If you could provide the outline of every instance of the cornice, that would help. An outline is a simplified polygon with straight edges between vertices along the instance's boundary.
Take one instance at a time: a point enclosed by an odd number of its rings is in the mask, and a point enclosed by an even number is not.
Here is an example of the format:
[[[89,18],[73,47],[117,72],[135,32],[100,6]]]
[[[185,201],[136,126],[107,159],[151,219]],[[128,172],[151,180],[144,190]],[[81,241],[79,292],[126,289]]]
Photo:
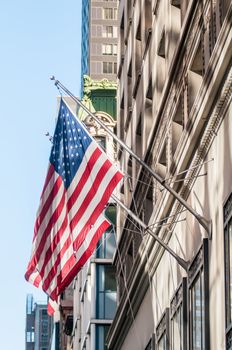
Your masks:
[[[89,98],[92,92],[98,90],[117,90],[117,84],[115,81],[111,81],[107,79],[97,80],[92,80],[89,76],[85,75],[84,75],[83,79],[84,81],[84,85],[83,94]]]

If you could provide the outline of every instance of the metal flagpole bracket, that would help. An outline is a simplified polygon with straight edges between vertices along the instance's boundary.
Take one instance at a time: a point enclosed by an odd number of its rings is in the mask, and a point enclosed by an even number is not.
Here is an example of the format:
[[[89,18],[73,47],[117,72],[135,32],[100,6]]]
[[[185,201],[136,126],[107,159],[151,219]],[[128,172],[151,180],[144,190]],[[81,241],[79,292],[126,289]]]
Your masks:
[[[156,240],[170,255],[174,257],[174,258],[181,267],[188,273],[189,266],[189,262],[187,261],[186,261],[178,255],[164,242],[162,240],[158,235],[154,232],[142,221],[128,208],[113,194],[111,196],[115,202],[131,216],[137,223],[139,225],[144,229],[144,234],[145,236],[146,232]]]
[[[51,80],[53,81],[56,86],[60,88],[66,93],[84,110],[90,115],[91,115],[94,120],[120,145],[141,165],[170,193],[174,196],[174,198],[180,202],[197,220],[200,224],[206,231],[208,233],[208,237],[210,237],[211,227],[210,221],[209,221],[196,212],[187,202],[184,198],[183,198],[170,186],[165,181],[162,177],[158,174],[146,163],[138,156],[120,139],[115,135],[113,131],[112,131],[93,113],[81,102],[81,100],[74,95],[58,80],[56,80],[54,76],[51,76]]]

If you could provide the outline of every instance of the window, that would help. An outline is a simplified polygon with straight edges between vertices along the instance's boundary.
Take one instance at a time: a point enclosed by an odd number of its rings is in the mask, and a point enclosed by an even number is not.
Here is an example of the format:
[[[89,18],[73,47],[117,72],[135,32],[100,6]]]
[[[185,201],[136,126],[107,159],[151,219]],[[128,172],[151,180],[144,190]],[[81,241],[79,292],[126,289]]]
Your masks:
[[[28,316],[30,314],[32,314],[33,306],[33,297],[30,293],[28,296],[27,294],[27,312]]]
[[[43,333],[48,333],[48,320],[42,320],[41,324],[42,328],[42,333],[45,334]]]
[[[113,53],[113,45],[111,44],[102,44],[102,54],[105,55],[112,55]]]
[[[103,26],[103,37],[108,37],[112,38],[113,36],[113,28],[115,27],[111,26]]]
[[[26,340],[29,344],[29,342],[34,342],[34,337],[35,339],[34,334],[35,336],[34,332],[35,331],[28,331],[26,335]]]
[[[112,74],[113,72],[113,63],[111,62],[103,62],[103,73],[108,74]]]
[[[100,74],[102,73],[102,69],[101,62],[99,61],[93,61],[90,66],[91,68],[91,74]]]
[[[117,72],[117,62],[103,62],[103,73],[108,74],[116,74]]]
[[[224,207],[224,238],[225,260],[225,299],[226,319],[226,349],[229,349],[230,340],[232,336],[232,194],[231,193]]]
[[[109,265],[97,265],[97,318],[104,319],[113,319],[115,314],[116,306],[116,285],[115,270],[113,266]]]
[[[117,45],[115,44],[102,44],[102,54],[105,55],[117,55]]]
[[[117,62],[114,62],[114,74],[117,74]]]
[[[183,281],[177,290],[171,302],[170,313],[170,319],[171,323],[170,327],[171,337],[171,350],[183,350],[187,348],[187,279],[183,277]]]
[[[48,316],[47,311],[48,310],[44,309],[42,311],[42,316],[44,319],[44,315],[46,319]]]
[[[115,233],[114,232],[112,226],[110,228],[106,230],[101,238],[98,243],[97,250],[97,258],[113,258],[113,255],[115,251],[116,245]],[[109,205],[105,212],[106,217],[115,225],[116,223],[116,207],[113,205]]]
[[[91,43],[91,55],[95,55],[100,56],[101,54],[101,44],[97,43]]]
[[[169,309],[166,309],[166,310],[161,319],[157,327],[156,332],[157,349],[160,350],[168,350],[169,348]]]
[[[96,328],[96,350],[107,350],[106,343],[106,338],[109,328],[109,326],[107,325],[97,325]]]
[[[46,334],[41,334],[41,342],[46,343],[48,342],[48,335]]]
[[[102,19],[102,14],[101,7],[92,7],[91,11],[92,17],[92,19]]]
[[[189,278],[190,315],[190,350],[205,350],[209,349],[209,304],[208,306],[209,298],[208,275],[208,240],[204,238],[203,244],[196,256],[190,267]]]
[[[105,19],[109,19],[116,20],[117,18],[117,8],[103,8],[103,18]]]
[[[92,25],[91,31],[92,35],[92,37],[101,37],[102,35],[102,26],[100,25]]]

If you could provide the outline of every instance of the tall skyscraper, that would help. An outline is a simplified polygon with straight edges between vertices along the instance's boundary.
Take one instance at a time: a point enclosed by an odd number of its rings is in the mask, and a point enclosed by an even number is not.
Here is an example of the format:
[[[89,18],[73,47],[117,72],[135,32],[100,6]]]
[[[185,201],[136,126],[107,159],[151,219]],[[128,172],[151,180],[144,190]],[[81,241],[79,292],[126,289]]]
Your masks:
[[[117,64],[117,39],[118,35],[117,14],[118,0],[106,1],[82,0],[82,52],[81,71],[82,83],[81,90],[83,94],[83,76],[87,74],[93,79],[99,80],[106,78],[109,80],[116,80]]]
[[[52,318],[48,316],[47,311],[47,303],[35,303],[32,294],[28,294],[26,302],[26,318],[25,341],[25,350],[50,350],[51,339],[52,329]]]

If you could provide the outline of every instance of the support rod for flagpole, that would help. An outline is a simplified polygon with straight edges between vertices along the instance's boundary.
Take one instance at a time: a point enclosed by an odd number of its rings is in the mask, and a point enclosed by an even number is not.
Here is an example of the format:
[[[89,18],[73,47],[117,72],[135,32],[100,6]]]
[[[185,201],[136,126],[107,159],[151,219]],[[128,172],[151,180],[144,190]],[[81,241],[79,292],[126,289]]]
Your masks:
[[[57,81],[53,75],[50,79],[54,81],[55,86],[60,88],[66,93],[94,119],[108,134],[132,156],[141,165],[168,191],[195,217],[200,224],[207,232],[210,237],[211,233],[211,222],[207,220],[193,209],[178,193],[165,182],[165,179],[163,179],[156,173],[140,158],[121,140],[93,113],[82,103],[80,99],[75,96],[58,80]]]
[[[188,269],[189,263],[176,254],[167,244],[163,242],[161,238],[155,233],[142,221],[128,208],[113,194],[111,196],[113,200],[133,218],[145,231],[146,232],[154,238],[165,250],[169,252],[169,254],[173,256],[180,266],[187,272],[188,272]]]

